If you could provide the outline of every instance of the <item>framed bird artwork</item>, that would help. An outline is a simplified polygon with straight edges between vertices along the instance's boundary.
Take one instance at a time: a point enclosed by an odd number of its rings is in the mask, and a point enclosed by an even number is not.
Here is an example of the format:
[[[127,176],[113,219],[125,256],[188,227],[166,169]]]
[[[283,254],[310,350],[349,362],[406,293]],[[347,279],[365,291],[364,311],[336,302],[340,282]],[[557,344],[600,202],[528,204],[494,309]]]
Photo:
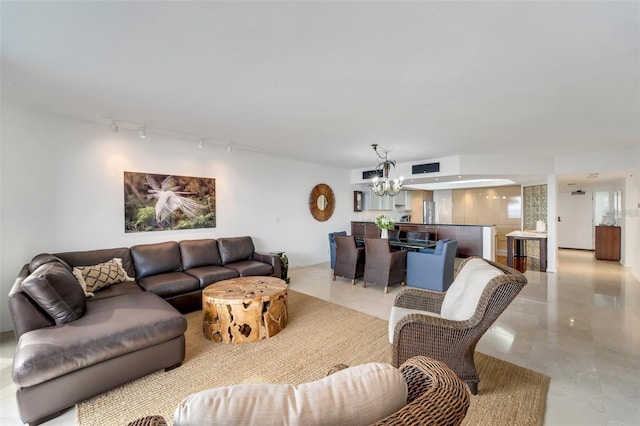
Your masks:
[[[124,171],[125,232],[141,232],[216,227],[216,214],[215,179],[209,178],[154,174]]]

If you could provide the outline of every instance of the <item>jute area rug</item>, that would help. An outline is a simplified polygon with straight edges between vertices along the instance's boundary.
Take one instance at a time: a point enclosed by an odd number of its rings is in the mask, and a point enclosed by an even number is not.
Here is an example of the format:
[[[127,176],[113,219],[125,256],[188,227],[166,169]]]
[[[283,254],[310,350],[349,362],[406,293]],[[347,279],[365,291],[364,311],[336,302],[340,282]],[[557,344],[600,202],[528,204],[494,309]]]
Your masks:
[[[244,383],[286,383],[297,384],[322,378],[332,366],[340,363],[355,365],[370,362],[391,362],[391,349],[387,335],[388,322],[325,301],[289,290],[289,321],[287,327],[276,336],[254,343],[235,345],[226,345],[207,341],[202,334],[202,320],[200,311],[187,314],[189,326],[186,335],[186,358],[182,366],[168,372],[157,372],[81,403],[77,407],[77,420],[79,425],[123,425],[138,418],[159,413],[172,425],[174,410],[183,398],[193,393],[213,387]],[[549,379],[545,376],[480,353],[476,353],[476,364],[480,374],[479,394],[473,397],[464,425],[542,425]]]

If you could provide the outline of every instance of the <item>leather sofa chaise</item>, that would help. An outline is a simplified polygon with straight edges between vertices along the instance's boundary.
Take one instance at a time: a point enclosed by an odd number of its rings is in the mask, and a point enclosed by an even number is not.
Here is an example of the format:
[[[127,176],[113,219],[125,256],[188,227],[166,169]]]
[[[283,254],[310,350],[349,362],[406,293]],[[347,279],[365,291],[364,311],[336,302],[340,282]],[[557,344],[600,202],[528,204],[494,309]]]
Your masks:
[[[17,341],[11,376],[17,386],[16,397],[20,418],[24,423],[38,424],[57,416],[79,402],[156,371],[178,367],[184,361],[186,321],[182,313],[200,309],[202,291],[206,286],[225,279],[241,276],[260,275],[281,277],[280,256],[255,252],[251,237],[174,241],[119,248],[37,255],[22,268],[8,296],[8,303]]]

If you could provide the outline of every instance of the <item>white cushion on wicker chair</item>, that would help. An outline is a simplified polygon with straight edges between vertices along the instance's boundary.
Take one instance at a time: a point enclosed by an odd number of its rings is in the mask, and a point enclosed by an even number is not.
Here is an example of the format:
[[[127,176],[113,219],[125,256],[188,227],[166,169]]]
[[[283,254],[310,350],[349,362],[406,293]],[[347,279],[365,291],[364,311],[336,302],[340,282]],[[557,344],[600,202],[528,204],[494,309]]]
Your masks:
[[[391,310],[389,321],[388,331],[389,339],[390,343],[393,344],[394,333],[396,324],[405,316],[411,314],[415,314],[428,315],[436,317],[440,317],[439,313],[435,313],[427,311],[405,308],[394,306]]]
[[[407,385],[401,372],[389,364],[377,363],[369,363],[344,369],[319,380],[298,385],[268,384],[245,384],[215,388],[194,394],[184,399],[174,413],[174,422],[175,426],[188,425],[321,425],[344,425],[371,424],[397,411],[407,404]]]
[[[465,321],[472,317],[475,311],[483,291],[487,283],[495,277],[503,274],[503,272],[481,259],[479,258],[469,260],[460,271],[446,293],[442,304],[440,313],[442,318],[459,321]]]

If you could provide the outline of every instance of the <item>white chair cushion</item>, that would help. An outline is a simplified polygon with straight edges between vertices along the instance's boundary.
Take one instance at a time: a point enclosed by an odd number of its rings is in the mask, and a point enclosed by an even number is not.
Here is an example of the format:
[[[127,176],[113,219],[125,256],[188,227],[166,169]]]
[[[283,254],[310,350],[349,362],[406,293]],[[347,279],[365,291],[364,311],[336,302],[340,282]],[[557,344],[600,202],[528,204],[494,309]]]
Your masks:
[[[394,333],[396,324],[406,315],[411,314],[417,314],[428,315],[436,317],[441,317],[438,313],[413,309],[405,308],[394,306],[391,310],[388,329],[389,343],[393,344]]]
[[[175,426],[228,425],[364,425],[371,424],[397,411],[407,404],[407,385],[400,371],[389,364],[377,363],[369,363],[345,369],[319,380],[298,385],[262,384],[245,384],[215,388],[194,394],[184,399],[177,408],[174,414],[174,422]]]
[[[442,305],[440,314],[443,318],[451,320],[462,321],[467,320],[473,316],[482,293],[487,283],[495,277],[503,274],[501,271],[483,260],[478,258],[468,261],[460,271],[454,281],[446,292]]]

